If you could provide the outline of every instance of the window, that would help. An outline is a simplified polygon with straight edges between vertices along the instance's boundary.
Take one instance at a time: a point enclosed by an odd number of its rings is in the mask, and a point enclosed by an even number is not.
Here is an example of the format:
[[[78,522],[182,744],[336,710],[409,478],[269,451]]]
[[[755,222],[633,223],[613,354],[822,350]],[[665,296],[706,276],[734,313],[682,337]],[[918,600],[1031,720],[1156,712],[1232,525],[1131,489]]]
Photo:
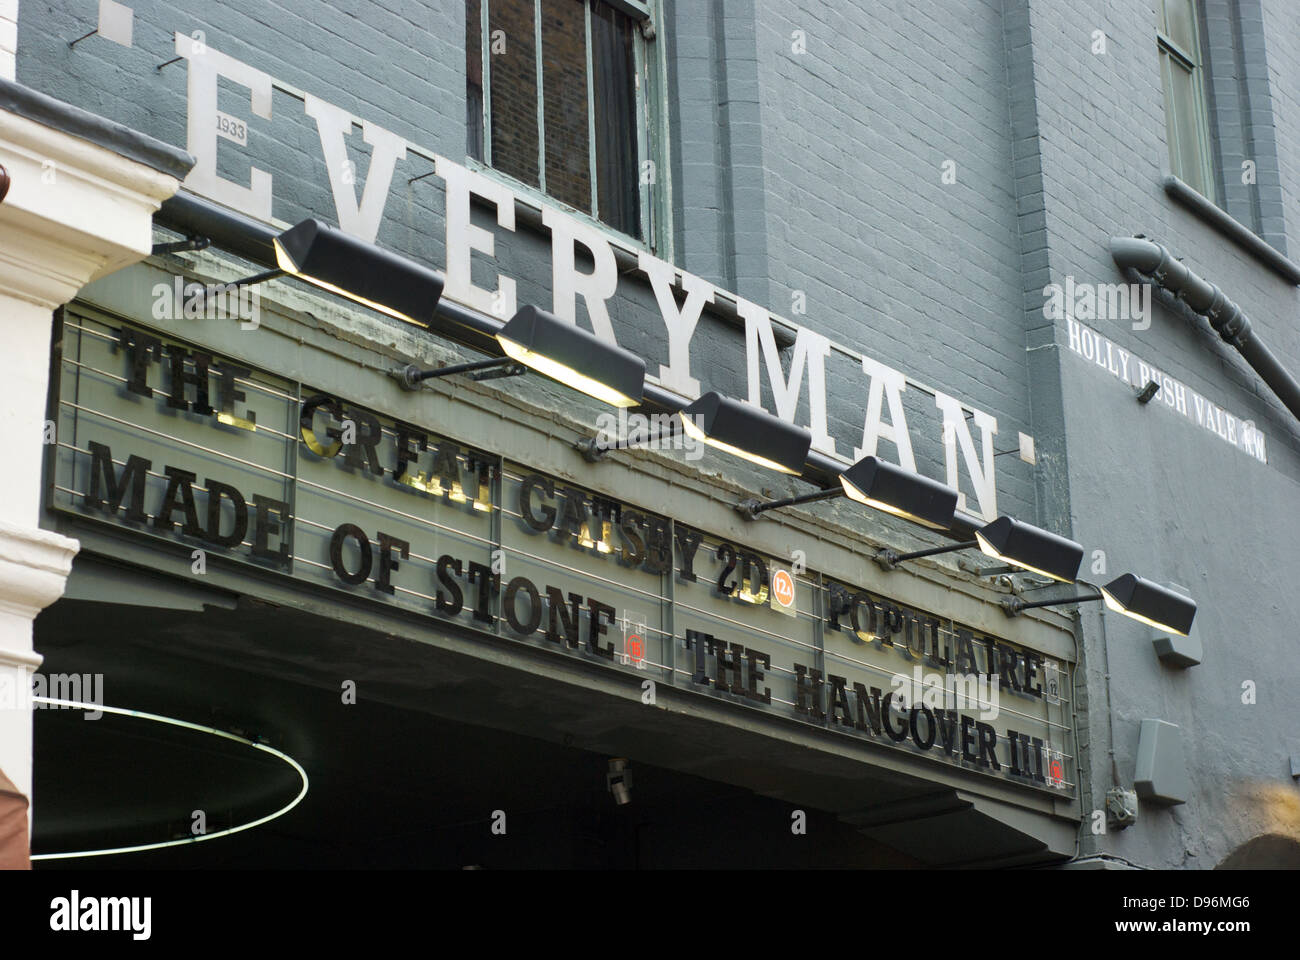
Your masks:
[[[1171,172],[1210,200],[1214,200],[1214,174],[1211,154],[1196,6],[1194,0],[1160,0],[1160,16],[1158,43],[1165,107],[1167,134]]]
[[[640,175],[652,141],[646,92],[654,87],[648,66],[654,44],[644,38],[640,19],[626,12],[649,13],[646,3],[599,0],[466,0],[466,35],[468,154],[481,162],[636,239],[651,242],[653,176]],[[664,165],[645,165],[651,171]]]

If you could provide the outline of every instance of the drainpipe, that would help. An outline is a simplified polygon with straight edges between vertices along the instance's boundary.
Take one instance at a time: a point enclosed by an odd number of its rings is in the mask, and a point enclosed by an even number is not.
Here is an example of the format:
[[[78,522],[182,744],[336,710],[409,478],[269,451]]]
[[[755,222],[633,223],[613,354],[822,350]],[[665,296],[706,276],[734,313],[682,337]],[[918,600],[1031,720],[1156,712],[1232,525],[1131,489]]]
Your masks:
[[[1181,298],[1198,314],[1204,316],[1223,340],[1235,347],[1295,417],[1300,421],[1300,385],[1275,356],[1255,335],[1249,320],[1238,306],[1226,297],[1216,285],[1201,278],[1172,255],[1164,246],[1141,237],[1113,237],[1110,243],[1111,254],[1120,268],[1132,268]]]

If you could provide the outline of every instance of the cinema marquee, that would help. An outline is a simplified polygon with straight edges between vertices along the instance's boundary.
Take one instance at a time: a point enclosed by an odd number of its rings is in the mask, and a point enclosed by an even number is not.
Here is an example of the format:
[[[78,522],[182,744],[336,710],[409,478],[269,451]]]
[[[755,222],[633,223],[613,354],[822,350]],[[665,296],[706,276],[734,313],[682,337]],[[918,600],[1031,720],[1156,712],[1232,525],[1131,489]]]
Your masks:
[[[1060,650],[1042,651],[896,599],[865,564],[859,579],[829,576],[809,566],[791,571],[789,559],[504,456],[487,438],[460,435],[454,423],[415,423],[122,319],[73,308],[64,313],[49,507],[158,545],[159,565],[229,563],[251,575],[285,579],[309,595],[394,607],[433,629],[453,628],[478,642],[523,644],[634,678],[646,692],[663,685],[723,701],[735,710],[768,713],[872,745],[1069,799],[1077,788],[1069,700],[1073,667]],[[771,596],[776,572],[791,578],[793,618]],[[954,699],[953,678],[983,678],[973,695]]]

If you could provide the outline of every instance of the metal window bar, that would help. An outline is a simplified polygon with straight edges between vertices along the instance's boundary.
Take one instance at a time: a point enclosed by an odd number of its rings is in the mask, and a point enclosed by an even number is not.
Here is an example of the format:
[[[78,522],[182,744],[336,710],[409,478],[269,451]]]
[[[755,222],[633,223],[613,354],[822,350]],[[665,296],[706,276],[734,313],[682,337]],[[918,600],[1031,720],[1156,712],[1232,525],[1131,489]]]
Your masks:
[[[491,165],[493,161],[493,154],[491,118],[491,69],[490,64],[491,48],[489,5],[491,0],[481,0],[480,9],[480,17],[481,23],[480,34],[482,83],[482,93],[483,157],[486,163]]]
[[[636,141],[636,158],[633,174],[636,178],[639,209],[638,223],[639,231],[645,238],[651,236],[650,223],[650,185],[643,176],[643,169],[648,157],[647,135],[649,128],[649,118],[647,105],[646,60],[644,41],[639,28],[634,28],[633,47],[633,72],[635,92],[635,113],[634,122]],[[657,164],[654,168],[656,180],[658,175]]]
[[[534,0],[534,39],[536,90],[537,98],[538,166],[539,188],[543,193],[547,193],[546,172],[546,135],[544,101],[544,72],[541,0]]]
[[[587,113],[588,121],[588,160],[590,180],[590,214],[599,221],[598,194],[598,176],[596,142],[595,95],[593,66],[592,27],[591,22],[594,0],[588,0],[584,4],[584,21],[586,72]]]

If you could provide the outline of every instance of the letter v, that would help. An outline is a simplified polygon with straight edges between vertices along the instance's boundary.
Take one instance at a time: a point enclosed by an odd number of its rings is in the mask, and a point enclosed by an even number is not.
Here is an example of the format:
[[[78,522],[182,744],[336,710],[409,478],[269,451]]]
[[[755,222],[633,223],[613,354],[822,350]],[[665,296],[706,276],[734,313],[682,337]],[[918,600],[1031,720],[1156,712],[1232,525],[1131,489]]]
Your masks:
[[[368,242],[375,242],[391,184],[396,162],[405,157],[407,145],[404,139],[369,122],[362,122],[363,138],[373,147],[361,202],[357,203],[354,178],[345,174],[351,168],[347,153],[346,138],[353,124],[352,117],[344,110],[308,94],[305,100],[305,113],[315,119],[335,203],[339,226],[343,231]]]

